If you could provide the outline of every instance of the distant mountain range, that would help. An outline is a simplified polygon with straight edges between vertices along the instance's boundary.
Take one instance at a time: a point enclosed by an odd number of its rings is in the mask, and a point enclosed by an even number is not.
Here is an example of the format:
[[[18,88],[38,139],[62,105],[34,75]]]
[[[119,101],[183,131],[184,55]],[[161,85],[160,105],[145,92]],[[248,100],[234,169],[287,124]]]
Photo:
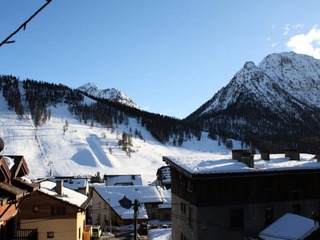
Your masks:
[[[251,62],[246,62],[241,70],[239,70],[227,85],[218,92],[208,101],[186,118],[187,122],[206,130],[210,131],[211,136],[218,134],[249,142],[261,149],[266,149],[274,151],[281,150],[285,148],[298,148],[307,151],[319,151],[320,141],[320,61],[310,56],[299,54],[292,52],[285,52],[278,54],[271,54],[264,58],[258,66]]]
[[[116,88],[100,89],[93,83],[88,83],[76,89],[71,89],[66,86],[46,83],[38,83],[30,80],[19,82],[14,76],[1,76],[1,88],[10,108],[14,108],[17,114],[22,117],[27,109],[30,113],[37,127],[50,118],[49,106],[62,102],[69,104],[69,111],[73,112],[82,121],[98,122],[107,126],[128,121],[128,117],[134,116],[159,142],[181,145],[193,136],[201,139],[201,130],[207,131],[212,139],[225,139],[230,138],[242,141],[244,147],[250,145],[258,149],[278,152],[291,148],[296,148],[304,152],[314,153],[320,151],[320,61],[310,56],[291,52],[269,54],[257,66],[252,62],[246,62],[243,67],[234,76],[230,82],[205,103],[183,120],[175,119],[166,116],[145,112],[125,94]],[[90,106],[83,101],[83,94],[94,100]]]
[[[114,88],[110,88],[106,89],[103,90],[99,88],[93,83],[88,83],[76,89],[84,93],[89,96],[102,99],[107,99],[114,102],[120,103],[127,106],[134,108],[140,109],[140,107],[131,100],[128,96],[118,89]]]

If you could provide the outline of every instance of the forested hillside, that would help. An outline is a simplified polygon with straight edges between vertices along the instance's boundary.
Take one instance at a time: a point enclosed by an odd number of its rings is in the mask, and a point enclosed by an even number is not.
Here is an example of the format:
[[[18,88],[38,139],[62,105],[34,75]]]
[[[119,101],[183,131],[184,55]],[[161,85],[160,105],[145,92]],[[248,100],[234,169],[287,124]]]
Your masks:
[[[50,120],[51,114],[49,107],[61,103],[68,104],[69,111],[75,115],[79,121],[93,126],[96,122],[110,129],[118,124],[122,124],[128,122],[128,117],[133,117],[152,134],[152,136],[162,143],[168,143],[169,141],[174,145],[182,145],[183,141],[188,140],[195,135],[199,140],[201,136],[200,131],[193,129],[181,120],[158,114],[151,113],[135,108],[130,107],[107,99],[103,99],[88,95],[87,93],[71,88],[61,84],[55,84],[28,79],[21,81],[17,77],[9,75],[2,75],[0,78],[0,88],[11,109],[14,109],[17,114],[22,117],[25,113],[30,114],[35,126],[41,126]],[[93,100],[85,102],[85,98]]]

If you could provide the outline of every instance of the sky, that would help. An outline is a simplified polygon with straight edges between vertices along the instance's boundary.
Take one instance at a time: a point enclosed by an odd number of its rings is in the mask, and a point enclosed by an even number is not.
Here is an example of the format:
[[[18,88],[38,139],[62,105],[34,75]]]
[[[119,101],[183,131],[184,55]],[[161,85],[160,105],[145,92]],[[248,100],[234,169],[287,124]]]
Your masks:
[[[234,75],[242,68],[246,61],[253,61],[257,66],[267,54],[291,51],[307,54],[320,59],[320,32],[319,17],[320,1],[316,0],[303,1],[297,0],[272,0],[264,1],[244,0],[240,1],[184,0],[53,0],[28,23],[25,30],[21,30],[10,39],[16,42],[9,44],[5,44],[0,47],[0,74],[11,74],[23,80],[27,78],[47,82],[67,85],[72,88],[77,88],[89,82],[96,84],[100,89],[117,88],[127,95],[144,110],[180,118],[185,118],[210,99],[223,87],[227,85]],[[41,7],[45,4],[46,0],[0,0],[0,43],[4,40]]]

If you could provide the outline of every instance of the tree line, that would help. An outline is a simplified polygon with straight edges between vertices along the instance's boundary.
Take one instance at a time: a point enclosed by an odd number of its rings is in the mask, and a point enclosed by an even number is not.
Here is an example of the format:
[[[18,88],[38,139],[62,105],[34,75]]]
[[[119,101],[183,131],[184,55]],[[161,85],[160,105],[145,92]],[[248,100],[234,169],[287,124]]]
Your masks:
[[[51,112],[50,108],[62,103],[67,104],[69,111],[78,117],[79,121],[93,126],[96,122],[107,128],[113,128],[120,124],[129,124],[129,118],[134,118],[153,135],[152,136],[162,143],[170,143],[181,146],[183,142],[195,136],[200,140],[201,136],[201,132],[199,128],[192,127],[184,121],[171,117],[159,114],[152,113],[135,108],[130,107],[117,102],[105,99],[101,99],[91,96],[87,96],[97,101],[87,104],[83,100],[86,93],[80,91],[76,89],[72,89],[62,84],[56,84],[28,79],[21,81],[16,77],[9,75],[0,75],[0,88],[10,108],[14,109],[17,114],[22,117],[26,113],[30,114],[36,127],[38,127],[50,120],[51,116]],[[142,138],[141,133],[137,134]]]

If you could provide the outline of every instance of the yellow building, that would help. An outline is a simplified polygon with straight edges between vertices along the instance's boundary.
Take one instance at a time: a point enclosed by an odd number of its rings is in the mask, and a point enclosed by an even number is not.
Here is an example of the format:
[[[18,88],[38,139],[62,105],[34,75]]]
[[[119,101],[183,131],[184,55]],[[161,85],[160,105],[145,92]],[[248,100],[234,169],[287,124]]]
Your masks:
[[[20,208],[20,213],[18,214],[18,218],[21,228],[26,229],[37,229],[38,231],[39,240],[46,240],[51,238],[57,240],[83,240],[83,234],[86,223],[86,210],[90,203],[90,199],[88,196],[67,188],[63,186],[63,181],[52,182],[50,181],[45,181],[40,183],[40,189],[25,199]]]

